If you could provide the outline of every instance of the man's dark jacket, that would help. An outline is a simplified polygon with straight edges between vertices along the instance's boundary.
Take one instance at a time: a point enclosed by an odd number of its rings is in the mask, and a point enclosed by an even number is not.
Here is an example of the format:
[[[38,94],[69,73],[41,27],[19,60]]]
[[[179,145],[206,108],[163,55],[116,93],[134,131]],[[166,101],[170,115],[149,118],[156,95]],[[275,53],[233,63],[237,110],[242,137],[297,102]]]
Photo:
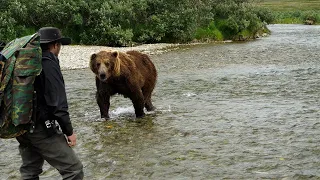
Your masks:
[[[68,106],[66,94],[64,81],[59,64],[59,60],[53,53],[49,52],[43,52],[42,57],[42,71],[40,75],[36,77],[35,84],[34,86],[37,93],[37,120],[36,124],[38,125],[40,124],[44,125],[44,121],[49,120],[57,120],[64,134],[68,136],[73,135],[73,128],[70,119],[68,110]]]

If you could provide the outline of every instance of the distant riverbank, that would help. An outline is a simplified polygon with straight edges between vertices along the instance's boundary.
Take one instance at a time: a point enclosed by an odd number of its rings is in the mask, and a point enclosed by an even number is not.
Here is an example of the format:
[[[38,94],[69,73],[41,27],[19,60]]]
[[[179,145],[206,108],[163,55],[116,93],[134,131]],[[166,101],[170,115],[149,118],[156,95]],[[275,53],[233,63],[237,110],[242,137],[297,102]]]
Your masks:
[[[227,41],[209,41],[205,43],[197,42],[186,44],[171,44],[165,43],[149,44],[145,44],[137,46],[131,47],[119,47],[97,46],[74,45],[71,45],[62,47],[59,57],[60,62],[60,66],[62,70],[77,69],[89,68],[89,60],[91,55],[100,51],[105,50],[116,50],[124,52],[131,50],[139,51],[145,53],[149,55],[161,54],[166,52],[171,51],[183,46],[193,46],[198,44],[217,43],[229,43],[234,41],[229,40]],[[260,36],[263,37],[268,35],[266,33]]]
[[[63,46],[62,48],[59,56],[60,64],[62,70],[75,69],[87,68],[89,64],[89,60],[91,55],[100,51],[113,49],[114,50],[123,51],[136,50],[150,55],[153,54],[160,54],[167,51],[174,49],[174,48],[179,46],[182,44],[169,44],[161,43],[159,44],[146,44],[134,47],[118,47],[96,46],[85,46],[77,45]]]

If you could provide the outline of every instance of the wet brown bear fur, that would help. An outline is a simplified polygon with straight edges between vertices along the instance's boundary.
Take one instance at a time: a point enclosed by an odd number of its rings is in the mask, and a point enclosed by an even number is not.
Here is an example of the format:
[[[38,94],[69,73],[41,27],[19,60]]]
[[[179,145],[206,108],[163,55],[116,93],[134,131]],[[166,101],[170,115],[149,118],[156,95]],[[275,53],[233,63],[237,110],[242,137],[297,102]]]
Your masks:
[[[145,115],[144,108],[145,107],[147,111],[151,111],[155,109],[151,101],[151,96],[157,80],[157,72],[155,67],[148,55],[135,51],[129,51],[125,53],[116,51],[102,51],[91,55],[90,62],[90,68],[96,76],[96,89],[97,87],[96,97],[97,103],[100,109],[101,118],[109,119],[110,97],[118,93],[130,98],[134,107],[136,117],[142,117]]]

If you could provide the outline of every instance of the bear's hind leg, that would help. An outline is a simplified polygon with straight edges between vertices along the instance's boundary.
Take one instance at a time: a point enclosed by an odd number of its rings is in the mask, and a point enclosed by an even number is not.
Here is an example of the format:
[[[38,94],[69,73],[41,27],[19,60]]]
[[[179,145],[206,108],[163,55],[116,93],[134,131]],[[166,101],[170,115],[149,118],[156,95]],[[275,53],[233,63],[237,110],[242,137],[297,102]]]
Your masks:
[[[155,110],[155,108],[152,103],[151,98],[151,96],[153,88],[151,89],[142,88],[143,95],[144,97],[144,103],[145,101],[144,106],[145,107],[147,111],[151,111]]]
[[[130,97],[130,98],[132,101],[135,111],[136,117],[139,118],[144,117],[145,115],[143,108],[144,110],[144,99],[142,93],[140,92],[141,93],[137,93],[137,94]]]
[[[148,98],[145,103],[145,107],[147,111],[154,111],[155,109],[155,108],[152,103],[151,100],[151,98]]]

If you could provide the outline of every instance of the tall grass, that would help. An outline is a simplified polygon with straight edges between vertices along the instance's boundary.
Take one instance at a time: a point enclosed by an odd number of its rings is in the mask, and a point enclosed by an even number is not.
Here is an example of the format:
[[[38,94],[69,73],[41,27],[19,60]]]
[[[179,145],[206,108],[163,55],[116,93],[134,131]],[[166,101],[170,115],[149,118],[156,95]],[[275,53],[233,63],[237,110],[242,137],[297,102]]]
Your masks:
[[[318,0],[259,0],[261,1],[257,1],[259,5],[273,9],[271,10],[280,11],[286,11],[303,10],[301,11],[308,10],[320,10],[320,1]]]
[[[256,3],[259,6],[271,9],[275,18],[274,22],[272,23],[293,24],[302,24],[306,22],[308,20],[312,20],[316,24],[320,24],[320,0],[257,0]]]
[[[209,27],[203,28],[198,28],[195,34],[195,39],[202,41],[206,41],[215,40],[220,41],[224,40],[224,38],[222,32],[216,27],[214,22],[212,22],[207,26]]]

